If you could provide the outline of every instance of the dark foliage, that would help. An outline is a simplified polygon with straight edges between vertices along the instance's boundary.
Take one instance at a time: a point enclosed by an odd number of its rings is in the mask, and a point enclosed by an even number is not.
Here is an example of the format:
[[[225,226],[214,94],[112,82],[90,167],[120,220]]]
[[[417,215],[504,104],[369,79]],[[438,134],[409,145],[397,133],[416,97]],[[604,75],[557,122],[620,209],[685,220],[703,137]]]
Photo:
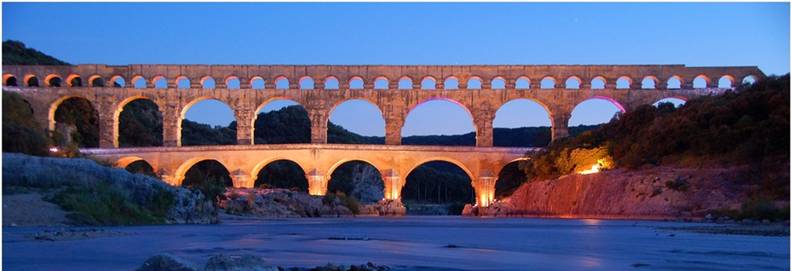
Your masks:
[[[150,165],[150,164],[143,160],[139,160],[129,164],[125,169],[131,173],[137,174],[141,174],[149,176],[154,177],[156,178],[157,176]]]
[[[68,125],[76,128],[70,136],[72,141],[81,147],[86,147],[90,148],[99,146],[99,132],[98,113],[93,106],[88,100],[80,98],[69,98],[62,102],[58,107],[55,113],[55,119],[56,123]]]
[[[422,165],[412,171],[407,177],[406,182],[402,190],[401,196],[404,201],[436,203],[474,203],[475,199],[470,177],[459,167],[451,163],[440,161],[434,161]]]
[[[19,41],[11,40],[4,41],[2,46],[3,54],[3,65],[68,65],[70,64],[43,53],[35,49],[26,47],[25,44]]]
[[[119,130],[119,143],[121,147],[136,147],[159,146],[163,146],[162,132],[163,134],[162,116],[156,104],[150,100],[142,99],[138,99],[127,104],[124,108],[120,115]]]
[[[189,119],[182,119],[182,146],[199,145],[236,145],[236,126],[234,121],[227,127],[217,126],[213,127],[209,125],[188,120]]]
[[[302,106],[295,105],[285,107],[278,110],[265,113],[259,113],[254,124],[254,144],[278,144],[301,143],[310,143],[310,138],[311,134],[310,127],[310,122],[307,112]]]
[[[569,173],[556,166],[564,151],[578,149],[606,148],[617,167],[636,168],[646,165],[660,165],[703,166],[709,165],[748,164],[756,168],[755,180],[750,180],[757,184],[762,195],[769,193],[778,198],[788,197],[788,180],[771,175],[773,171],[769,166],[780,160],[787,164],[789,159],[789,75],[778,77],[770,77],[750,85],[743,85],[722,95],[702,97],[688,101],[685,105],[677,109],[667,103],[656,107],[648,105],[640,106],[598,129],[559,141],[549,147],[546,152],[521,165],[530,178],[546,179]]]
[[[305,192],[308,191],[308,182],[304,172],[299,165],[291,161],[285,160],[279,160],[270,163],[261,170],[259,172],[255,183],[255,187],[270,188],[282,188]]]
[[[233,185],[230,174],[222,164],[213,160],[205,160],[193,165],[186,173],[183,181],[182,186],[201,191],[206,197],[206,198],[211,200],[216,204],[224,195],[226,188]]]
[[[495,185],[495,198],[499,199],[510,196],[527,178],[524,171],[520,170],[518,162],[512,162],[507,165],[503,168],[499,174],[498,180]]]
[[[2,102],[3,108],[2,124],[3,142],[3,152],[14,152],[42,156],[48,155],[48,150],[49,140],[43,127],[37,122],[33,116],[33,111],[29,104],[18,93],[8,92],[3,92]]]

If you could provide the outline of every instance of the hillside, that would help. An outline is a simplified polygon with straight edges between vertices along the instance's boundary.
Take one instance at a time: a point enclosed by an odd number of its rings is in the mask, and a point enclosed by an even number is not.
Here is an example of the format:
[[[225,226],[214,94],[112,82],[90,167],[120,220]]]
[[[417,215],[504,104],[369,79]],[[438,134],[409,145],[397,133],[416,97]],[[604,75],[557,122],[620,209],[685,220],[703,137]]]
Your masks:
[[[652,214],[658,216],[702,216],[708,214],[739,218],[788,219],[789,175],[789,74],[779,77],[770,77],[750,85],[745,85],[722,95],[703,97],[691,100],[678,109],[668,105],[642,106],[599,128],[554,143],[544,152],[521,164],[526,183],[522,185],[512,195],[493,208],[495,213],[565,216],[612,216],[631,217]],[[606,171],[585,175],[578,173],[596,168]]]
[[[9,40],[4,41],[2,46],[3,54],[3,59],[2,64],[5,65],[69,65],[69,63],[63,61],[43,53],[35,49],[26,47],[25,44],[19,41]]]

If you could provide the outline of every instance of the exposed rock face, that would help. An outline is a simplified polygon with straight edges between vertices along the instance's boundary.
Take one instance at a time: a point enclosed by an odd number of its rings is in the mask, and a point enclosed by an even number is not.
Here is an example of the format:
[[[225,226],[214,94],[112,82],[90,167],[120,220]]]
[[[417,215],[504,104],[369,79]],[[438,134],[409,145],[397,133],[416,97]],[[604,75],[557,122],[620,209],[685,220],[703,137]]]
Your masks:
[[[724,208],[737,209],[746,197],[748,172],[745,167],[706,169],[659,167],[630,171],[621,169],[586,175],[569,175],[553,180],[531,182],[523,185],[510,197],[495,203],[486,208],[465,207],[464,215],[516,216],[520,215],[537,216],[623,218],[701,218],[713,210]]]
[[[357,198],[360,202],[367,203],[372,203],[376,202],[384,197],[384,185],[381,179],[381,175],[374,167],[364,163],[356,163],[354,167],[352,175],[353,190],[351,196]]]
[[[368,204],[361,207],[360,213],[361,215],[382,216],[402,216],[406,214],[406,208],[400,200],[391,200],[383,199],[378,202],[374,204]]]
[[[226,192],[227,199],[220,202],[220,207],[224,209],[226,213],[238,215],[248,215],[264,217],[327,217],[348,216],[353,215],[351,210],[342,204],[338,197],[328,202],[321,197],[311,196],[303,192],[296,192],[283,189],[261,189],[229,188]]]
[[[211,202],[205,200],[202,193],[179,187],[173,187],[155,178],[140,174],[133,174],[123,170],[100,165],[93,161],[87,159],[38,157],[19,154],[3,153],[3,185],[31,189],[58,189],[73,186],[77,187],[81,186],[88,187],[103,184],[109,185],[113,190],[122,194],[125,200],[143,206],[162,191],[166,191],[174,195],[174,204],[167,212],[164,222],[173,224],[190,223],[214,223],[218,222],[216,209]]]
[[[246,254],[240,255],[227,255],[219,254],[210,257],[204,268],[198,268],[190,263],[179,258],[169,255],[157,255],[149,258],[136,271],[196,271],[200,270],[211,271],[276,271],[281,270],[304,271],[386,271],[391,269],[387,266],[370,263],[359,265],[349,265],[349,266],[329,264],[310,268],[295,267],[287,268],[269,265],[260,257],[253,255]]]

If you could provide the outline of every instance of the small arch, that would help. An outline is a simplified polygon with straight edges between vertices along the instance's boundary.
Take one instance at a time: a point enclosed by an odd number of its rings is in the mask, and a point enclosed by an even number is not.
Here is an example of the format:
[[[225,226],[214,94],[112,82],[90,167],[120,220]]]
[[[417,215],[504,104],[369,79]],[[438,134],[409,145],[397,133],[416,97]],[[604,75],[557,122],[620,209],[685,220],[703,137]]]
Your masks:
[[[602,76],[595,76],[591,81],[591,89],[604,89],[606,86],[606,79]]]
[[[412,83],[412,79],[408,77],[405,76],[401,78],[398,83],[398,89],[404,90],[407,89],[412,89],[413,87]]]
[[[515,88],[518,89],[529,89],[530,87],[530,80],[528,77],[522,76],[515,81]]]
[[[280,76],[275,79],[275,85],[276,89],[281,89],[281,90],[290,88],[289,83],[289,79],[284,76]]]
[[[189,78],[185,76],[179,76],[176,78],[177,88],[180,89],[190,89],[191,87],[191,83]]]
[[[142,89],[147,88],[147,83],[145,79],[141,76],[136,76],[132,77],[132,83],[134,88],[138,89]]]
[[[258,90],[265,89],[265,81],[262,77],[258,76],[254,76],[256,77],[251,78],[250,83],[251,88],[254,89]]]
[[[45,79],[46,85],[49,87],[61,87],[62,85],[62,79],[59,75],[53,74],[49,74]]]
[[[314,89],[314,80],[309,76],[304,76],[299,79],[299,88],[303,90],[310,90]]]
[[[216,88],[215,80],[210,76],[205,76],[200,79],[201,86],[202,84],[203,89],[212,89]]]
[[[111,80],[113,87],[119,88],[123,88],[126,87],[126,83],[125,79],[121,76],[120,75],[116,75],[112,77],[111,76]]]
[[[556,79],[555,79],[552,77],[545,77],[541,80],[540,84],[540,88],[543,89],[554,89],[556,84]]]
[[[681,77],[676,75],[674,75],[670,77],[667,82],[667,89],[680,89],[683,81]]]
[[[339,89],[339,82],[337,78],[333,76],[329,76],[324,79],[324,89],[328,89],[335,90]]]
[[[718,88],[731,88],[735,87],[734,83],[736,82],[735,78],[733,76],[727,75],[723,75],[718,81]]]
[[[168,88],[168,86],[167,79],[163,76],[156,76],[154,77],[153,77],[151,82],[155,89],[164,89]]]
[[[105,85],[105,83],[104,78],[99,75],[94,75],[90,77],[89,76],[89,80],[91,87],[104,87]]]
[[[25,83],[27,87],[39,87],[39,82],[38,78],[34,75],[26,75],[25,78]]]
[[[230,76],[226,78],[225,83],[227,89],[236,90],[240,89],[241,87],[241,83],[240,79],[236,76]]]
[[[374,89],[384,90],[389,89],[389,80],[385,77],[383,77],[379,76],[381,77],[377,77],[374,82]]]
[[[576,76],[572,76],[568,78],[567,78],[565,82],[565,88],[568,89],[579,89],[580,87],[581,82],[582,82],[580,78]]]
[[[697,75],[693,80],[693,88],[697,89],[701,89],[709,87],[710,83],[710,79],[707,76],[703,75]]]
[[[453,76],[449,76],[451,77],[446,78],[443,84],[443,89],[451,90],[455,90],[459,88],[459,79]]]
[[[647,76],[645,77],[644,77],[641,83],[641,88],[644,89],[656,89],[656,86],[658,83],[659,82],[657,78],[653,76]]]
[[[362,89],[365,87],[365,83],[362,77],[356,76],[354,76],[350,79],[349,84],[349,89]]]
[[[82,87],[82,79],[79,74],[68,74],[70,75],[66,77],[66,84],[71,87]]]
[[[506,87],[506,82],[504,78],[498,76],[491,80],[491,89],[505,89]]]
[[[481,78],[476,76],[473,76],[469,78],[467,82],[467,89],[481,89],[482,85],[482,81]]]
[[[616,89],[630,89],[633,81],[630,77],[624,76],[620,76],[616,81]]]
[[[281,158],[275,158],[273,159],[260,162],[254,167],[252,174],[254,178],[254,187],[261,188],[274,188],[289,189],[306,192],[308,191],[308,181],[306,177],[305,170],[300,164],[292,160]]]
[[[430,76],[427,76],[426,78],[425,76],[421,82],[421,89],[426,90],[431,90],[436,89],[436,79]]]
[[[744,84],[751,85],[757,82],[757,78],[753,75],[748,75],[743,78],[741,83]]]
[[[15,76],[11,74],[4,74],[3,77],[3,84],[6,86],[18,86],[17,80]]]

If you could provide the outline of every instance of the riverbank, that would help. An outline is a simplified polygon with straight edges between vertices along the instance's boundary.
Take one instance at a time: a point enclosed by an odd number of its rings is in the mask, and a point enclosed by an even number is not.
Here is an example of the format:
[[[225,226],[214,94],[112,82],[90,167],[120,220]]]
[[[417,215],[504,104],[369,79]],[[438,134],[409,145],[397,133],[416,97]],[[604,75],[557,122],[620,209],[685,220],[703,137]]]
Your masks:
[[[485,208],[466,207],[464,214],[472,215],[503,217],[514,216],[574,218],[622,219],[677,220],[731,223],[742,221],[746,222],[767,220],[782,221],[787,220],[788,201],[768,201],[752,198],[750,192],[755,189],[748,181],[751,173],[748,167],[708,168],[681,168],[664,166],[632,170],[619,169],[585,175],[573,174],[551,180],[535,181],[523,184],[510,196],[496,202]]]

